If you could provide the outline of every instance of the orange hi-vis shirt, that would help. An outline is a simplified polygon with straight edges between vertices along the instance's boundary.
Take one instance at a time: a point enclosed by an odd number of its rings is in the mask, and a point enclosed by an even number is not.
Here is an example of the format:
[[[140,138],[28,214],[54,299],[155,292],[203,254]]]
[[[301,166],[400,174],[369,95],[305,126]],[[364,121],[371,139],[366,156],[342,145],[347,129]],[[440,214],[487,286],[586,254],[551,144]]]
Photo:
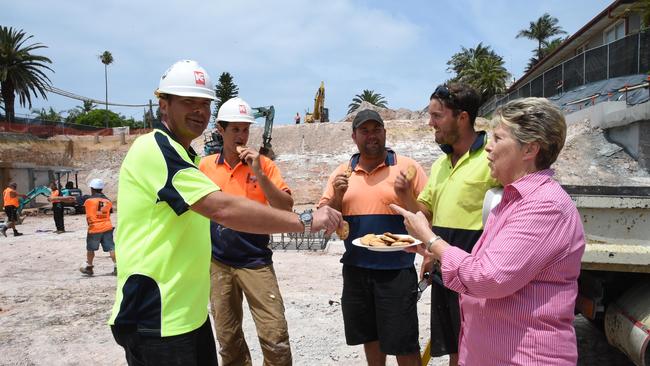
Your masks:
[[[110,217],[112,206],[112,202],[102,194],[96,194],[85,200],[84,205],[86,214],[86,218],[89,226],[88,229],[88,233],[93,234],[106,232],[112,230],[113,226]]]
[[[19,199],[17,193],[13,188],[9,187],[7,187],[3,192],[3,203],[4,207],[11,206],[19,207]],[[11,193],[15,193],[15,197],[11,197]]]
[[[342,199],[341,212],[350,229],[348,238],[343,241],[346,249],[341,259],[342,264],[368,269],[387,270],[401,269],[413,267],[414,254],[401,251],[386,253],[370,251],[353,245],[352,241],[369,233],[380,234],[386,232],[397,234],[407,234],[403,217],[390,209],[389,204],[395,204],[403,207],[404,203],[400,200],[394,190],[395,181],[400,172],[406,172],[411,165],[416,167],[416,175],[411,183],[415,195],[419,194],[425,186],[427,178],[423,168],[411,158],[399,155],[387,148],[387,155],[385,161],[369,172],[364,170],[359,163],[360,157],[359,153],[354,154],[349,161],[338,166],[330,176],[322,196],[317,207],[325,206],[334,196],[333,182],[336,176],[345,172],[349,166],[353,172],[348,180],[348,187]]]
[[[220,153],[218,153],[202,158],[198,168],[211,179],[216,184],[220,187],[222,191],[231,194],[248,198],[263,204],[268,204],[268,201],[251,167],[241,162],[232,167],[225,160]],[[272,161],[265,156],[261,155],[260,160],[261,169],[271,182],[282,191],[290,192],[289,188],[282,178],[280,171]]]
[[[270,239],[269,235],[254,234],[233,230],[211,221],[210,225],[212,248],[212,258],[224,264],[237,268],[258,268],[272,263],[272,252],[268,245]],[[232,168],[220,153],[202,158],[198,168],[225,192],[231,194],[243,197],[268,205],[268,201],[252,169],[249,165],[239,162]],[[264,156],[260,156],[261,169],[266,177],[280,190],[290,194],[290,189],[283,179],[279,170],[271,160]]]

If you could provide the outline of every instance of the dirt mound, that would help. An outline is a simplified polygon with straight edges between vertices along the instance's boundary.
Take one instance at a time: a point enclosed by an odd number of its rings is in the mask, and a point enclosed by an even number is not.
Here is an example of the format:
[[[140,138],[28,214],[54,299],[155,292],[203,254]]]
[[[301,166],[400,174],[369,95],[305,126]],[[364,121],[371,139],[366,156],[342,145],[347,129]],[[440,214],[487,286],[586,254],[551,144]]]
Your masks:
[[[357,112],[348,115],[342,122],[274,126],[272,144],[277,157],[276,162],[292,190],[296,205],[308,205],[317,202],[329,176],[336,166],[348,160],[357,149],[351,138],[351,121]],[[40,165],[56,165],[73,166],[81,169],[80,185],[85,185],[93,178],[102,178],[107,184],[105,191],[109,197],[116,198],[119,167],[131,143],[138,136],[128,136],[123,146],[118,136],[99,137],[97,141],[94,136],[60,136],[47,140],[0,134],[0,154],[2,161],[30,163]],[[606,141],[602,130],[591,127],[588,121],[569,125],[565,148],[554,165],[557,180],[565,184],[602,185],[650,185],[650,175],[619,147]],[[428,116],[426,111],[394,110],[375,107],[364,102],[359,109],[369,108],[378,111],[385,121],[387,132],[387,145],[398,153],[411,157],[420,163],[427,172],[441,152],[434,140],[433,129],[428,126]],[[261,146],[263,127],[259,124],[252,127],[249,146]],[[203,137],[193,140],[192,145],[198,153],[203,154]],[[489,130],[489,121],[479,117],[476,122],[477,129]]]

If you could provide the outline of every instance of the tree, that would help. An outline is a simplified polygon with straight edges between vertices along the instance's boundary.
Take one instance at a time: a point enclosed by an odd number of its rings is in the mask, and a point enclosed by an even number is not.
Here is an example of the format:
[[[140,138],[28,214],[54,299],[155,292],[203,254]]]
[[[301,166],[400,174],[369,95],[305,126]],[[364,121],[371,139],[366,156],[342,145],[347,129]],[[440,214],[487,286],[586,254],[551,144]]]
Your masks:
[[[558,25],[559,20],[547,13],[545,13],[535,21],[531,21],[528,29],[521,29],[515,38],[526,38],[539,41],[538,42],[537,52],[533,51],[538,58],[543,52],[543,47],[548,45],[548,39],[554,36],[567,33]],[[542,59],[539,57],[538,62]]]
[[[375,92],[371,90],[364,89],[362,93],[355,95],[348,107],[349,108],[347,113],[349,114],[357,110],[362,102],[365,101],[375,106],[383,108],[387,108],[388,101],[380,94]]]
[[[476,58],[489,56],[490,57],[497,57],[502,58],[489,48],[491,46],[483,46],[482,41],[474,48],[470,48],[468,49],[462,46],[461,47],[461,51],[456,53],[452,57],[447,63],[448,67],[448,71],[452,71],[456,73],[456,75],[460,74],[464,68],[466,68],[469,63]]]
[[[75,108],[68,110],[68,114],[65,118],[65,123],[77,123],[76,121],[80,116],[88,113],[95,108],[95,103],[89,100],[84,100],[83,105],[75,107]]]
[[[143,125],[141,121],[136,121],[132,118],[128,118],[128,119],[121,115],[113,112],[99,109],[93,109],[92,111],[83,114],[77,117],[76,122],[78,124],[99,127],[105,127],[107,119],[109,122],[109,127],[114,127],[129,126],[134,127]]]
[[[226,101],[234,97],[238,96],[238,86],[234,84],[232,75],[228,72],[223,72],[220,76],[217,84],[215,88],[216,97],[217,99],[215,105],[214,115],[215,121],[219,109]]]
[[[462,82],[470,85],[478,91],[483,101],[487,100],[496,94],[503,93],[506,88],[506,82],[510,77],[510,73],[505,69],[503,58],[493,51],[490,46],[484,46],[481,41],[475,48],[469,48],[461,47],[461,51],[453,55],[447,63],[449,71],[455,72],[455,76],[447,82]]]
[[[60,113],[55,111],[52,106],[47,111],[44,107],[39,110],[34,108],[31,112],[35,114],[36,114],[36,118],[43,121],[58,122],[59,122],[63,119]]]
[[[471,85],[481,96],[482,103],[486,101],[494,95],[502,93],[506,90],[506,82],[510,77],[510,73],[505,69],[503,60],[499,57],[492,57],[486,56],[472,59],[469,63],[461,72],[458,76],[458,81]]]
[[[0,26],[0,87],[7,119],[10,123],[15,121],[15,113],[14,106],[16,93],[19,97],[20,106],[32,108],[31,96],[38,97],[38,95],[47,100],[46,91],[52,84],[43,70],[54,71],[47,65],[52,63],[48,57],[33,54],[34,51],[48,47],[40,43],[26,44],[33,36],[27,36],[23,30],[17,30],[11,27]]]
[[[108,97],[107,76],[107,66],[113,63],[114,59],[110,51],[104,51],[99,57],[100,61],[104,64],[105,68],[105,93],[106,101],[105,108],[107,113],[108,111]],[[107,118],[105,125],[105,127],[109,127],[108,123],[108,119]],[[104,115],[108,118],[108,113]]]
[[[560,37],[553,40],[544,45],[541,50],[533,50],[534,56],[529,59],[525,72],[527,72],[531,69],[544,58],[551,53],[556,49],[564,42],[565,38]]]

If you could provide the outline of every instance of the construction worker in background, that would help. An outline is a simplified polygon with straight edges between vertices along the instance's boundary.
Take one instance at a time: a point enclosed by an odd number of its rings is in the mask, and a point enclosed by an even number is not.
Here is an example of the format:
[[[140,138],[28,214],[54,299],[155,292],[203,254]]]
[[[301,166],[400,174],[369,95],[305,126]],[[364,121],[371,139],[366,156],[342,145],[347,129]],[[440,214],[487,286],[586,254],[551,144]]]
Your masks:
[[[174,64],[162,75],[156,92],[163,123],[155,126],[153,131],[136,139],[123,161],[119,175],[118,198],[120,209],[116,234],[117,280],[115,301],[109,323],[115,339],[125,350],[126,361],[130,365],[186,366],[218,364],[215,343],[207,312],[210,292],[210,220],[237,231],[261,234],[285,232],[315,232],[322,229],[329,235],[342,225],[341,213],[328,207],[299,215],[225,193],[198,169],[199,157],[189,144],[202,134],[209,122],[211,102],[216,99],[213,84],[207,72],[196,61],[184,60]]]
[[[211,221],[212,258],[211,269],[211,306],[217,339],[220,345],[219,351],[223,366],[252,365],[250,353],[242,328],[242,294],[246,296],[256,328],[264,359],[264,365],[292,365],[292,357],[286,320],[284,314],[285,309],[272,262],[272,251],[269,247],[270,235],[254,234],[231,229]],[[236,97],[225,102],[219,109],[216,121],[218,130],[223,138],[222,152],[203,158],[198,168],[225,192],[285,211],[292,212],[293,198],[277,167],[269,158],[246,146],[249,138],[250,127],[255,121],[251,108],[243,99]]]
[[[117,269],[115,266],[115,255],[114,251],[115,245],[113,238],[113,233],[114,229],[110,217],[112,210],[112,202],[104,195],[102,191],[105,185],[101,179],[95,178],[90,181],[91,194],[84,202],[85,211],[88,227],[86,243],[87,255],[87,261],[80,269],[81,273],[92,276],[94,272],[93,267],[93,262],[95,254],[101,244],[103,251],[108,252],[114,265],[112,275],[117,275]]]
[[[56,183],[52,182],[50,185],[51,195],[47,198],[52,204],[53,217],[54,219],[56,229],[55,233],[60,234],[65,232],[64,219],[64,212],[63,203],[61,200],[61,194]]]
[[[407,198],[404,207],[414,213],[421,211],[430,220],[434,232],[442,239],[470,253],[483,231],[482,214],[483,197],[488,190],[500,184],[491,176],[485,149],[488,141],[486,131],[475,131],[474,126],[480,104],[480,96],[470,85],[460,84],[439,85],[430,97],[429,111],[430,117],[429,125],[435,128],[435,140],[439,145],[444,154],[433,163],[427,184],[419,196]],[[437,280],[432,286],[430,355],[434,357],[450,355],[449,366],[457,366],[460,323],[460,315],[458,294],[442,285],[439,268],[434,268],[431,256],[423,259],[421,273],[430,272]]]
[[[352,240],[371,233],[379,234],[386,232],[406,234],[403,219],[389,208],[389,203],[404,202],[405,197],[417,196],[426,182],[425,172],[419,164],[410,158],[397,154],[386,146],[386,132],[383,120],[377,112],[367,109],[358,112],[352,123],[352,138],[360,151],[351,157],[349,162],[339,165],[330,176],[318,207],[330,206],[341,211],[349,225],[349,237],[344,241],[346,250],[342,258],[343,287],[341,301],[346,341],[349,346],[363,344],[368,365],[386,365],[386,355],[396,355],[398,365],[420,366],[417,306],[417,273],[414,267],[414,255],[402,251],[387,253],[378,253],[353,245]],[[408,180],[404,178],[405,171],[410,171]]]
[[[6,232],[9,228],[13,229],[14,236],[19,236],[24,235],[16,230],[16,226],[17,220],[18,222],[17,212],[19,205],[19,197],[25,197],[25,195],[19,194],[16,190],[18,185],[14,182],[10,182],[7,187],[3,192],[3,201],[4,211],[7,216],[7,222],[1,230],[2,234],[6,237]]]
[[[300,112],[297,112],[295,118],[294,116],[295,124],[300,124],[301,118],[300,114],[298,113]]]

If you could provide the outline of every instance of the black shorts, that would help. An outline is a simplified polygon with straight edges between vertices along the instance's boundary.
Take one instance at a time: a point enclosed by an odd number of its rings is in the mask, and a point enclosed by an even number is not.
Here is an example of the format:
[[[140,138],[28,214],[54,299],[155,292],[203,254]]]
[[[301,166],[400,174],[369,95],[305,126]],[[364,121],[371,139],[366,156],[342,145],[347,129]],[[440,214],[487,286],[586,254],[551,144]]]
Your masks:
[[[12,205],[10,205],[4,207],[4,212],[6,213],[8,222],[14,222],[18,221],[17,214],[17,207]]]
[[[343,291],[341,301],[347,345],[355,345],[378,341],[380,349],[383,353],[390,355],[408,355],[420,352],[417,307],[417,274],[414,268],[391,270],[375,270],[343,265]]]
[[[135,330],[135,326],[131,327],[119,326],[111,326],[111,330],[117,343],[124,348],[127,364],[133,366],[155,365],[160,366],[218,366],[216,347],[209,318],[205,323],[199,328],[188,333],[166,337],[153,337],[141,335]]]
[[[439,284],[433,282],[431,288],[431,346],[430,353],[432,357],[437,357],[450,354],[458,353],[458,349],[460,325],[460,320],[459,299],[457,293]]]

